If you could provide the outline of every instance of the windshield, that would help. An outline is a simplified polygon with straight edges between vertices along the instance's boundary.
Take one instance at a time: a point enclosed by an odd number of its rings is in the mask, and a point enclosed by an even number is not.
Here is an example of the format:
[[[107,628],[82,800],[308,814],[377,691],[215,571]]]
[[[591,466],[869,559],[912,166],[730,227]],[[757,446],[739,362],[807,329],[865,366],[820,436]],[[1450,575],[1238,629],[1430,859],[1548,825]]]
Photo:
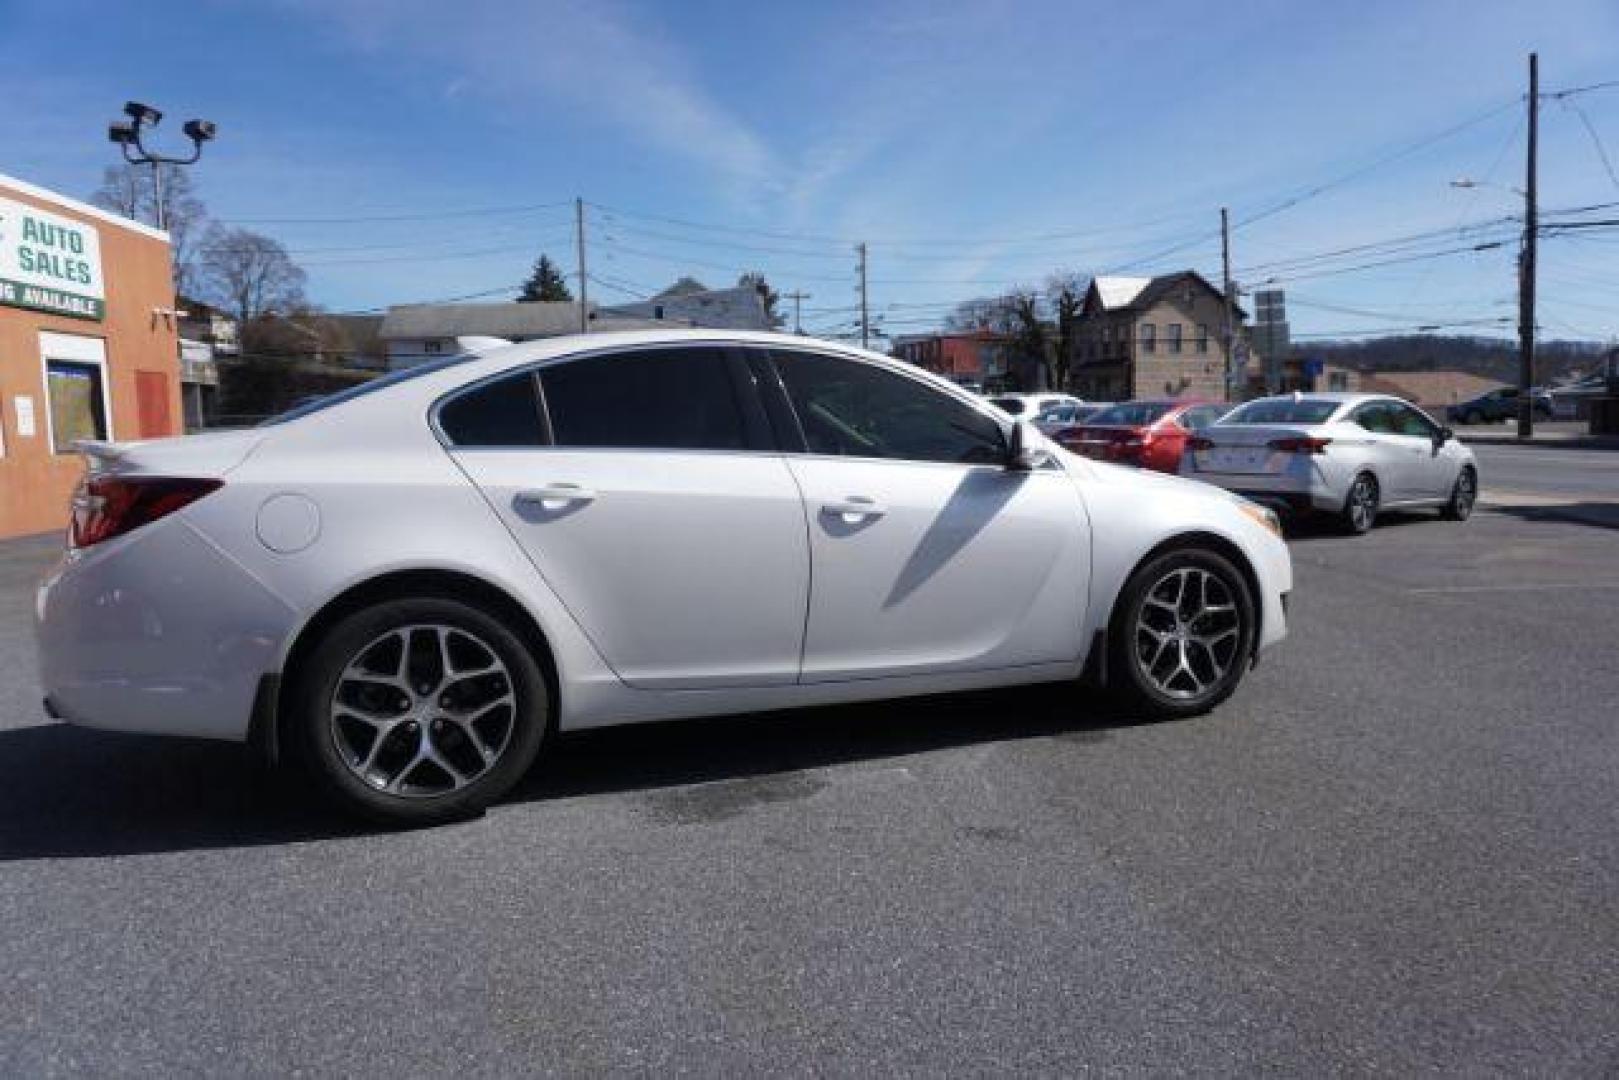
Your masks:
[[[300,404],[284,412],[271,416],[257,426],[273,426],[303,417],[392,386],[445,369],[474,358],[471,354],[462,354],[436,360],[387,374],[350,388]]]
[[[1326,422],[1341,406],[1341,402],[1328,400],[1275,398],[1257,400],[1239,407],[1219,422],[1221,426],[1235,424],[1317,424]]]
[[[1172,406],[1166,403],[1138,402],[1128,402],[1106,408],[1087,418],[1086,423],[1097,426],[1147,426],[1156,422],[1169,412]]]

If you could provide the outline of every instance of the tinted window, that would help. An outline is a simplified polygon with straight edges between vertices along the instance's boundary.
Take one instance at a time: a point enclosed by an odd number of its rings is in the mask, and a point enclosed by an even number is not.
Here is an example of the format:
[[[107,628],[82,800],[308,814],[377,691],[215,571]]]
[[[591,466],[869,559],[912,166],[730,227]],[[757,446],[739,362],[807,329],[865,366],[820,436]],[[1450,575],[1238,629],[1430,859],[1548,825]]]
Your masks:
[[[803,428],[809,451],[818,454],[961,463],[999,463],[1005,458],[1001,428],[994,420],[970,406],[914,380],[870,364],[814,354],[776,352],[783,382]]]
[[[1354,422],[1369,432],[1388,434],[1394,433],[1394,423],[1389,405],[1382,403],[1375,403],[1359,408],[1354,415]]]
[[[1131,402],[1112,406],[1102,410],[1088,418],[1087,423],[1098,426],[1143,426],[1152,424],[1163,417],[1172,407],[1167,403]]]
[[[439,409],[439,425],[446,437],[456,446],[532,446],[545,444],[534,375],[526,371],[484,384],[446,401]]]
[[[1224,407],[1216,405],[1207,405],[1190,408],[1183,413],[1179,421],[1181,426],[1189,430],[1196,431],[1215,423],[1225,411]]]
[[[1023,399],[1006,397],[990,398],[991,404],[1014,416],[1021,415],[1028,405]]]
[[[1391,406],[1395,431],[1399,434],[1412,437],[1432,439],[1438,429],[1419,411],[1409,406]]]
[[[1307,399],[1297,400],[1282,398],[1278,399],[1260,399],[1239,407],[1222,420],[1221,424],[1317,424],[1326,422],[1339,408],[1339,402]]]
[[[576,360],[543,369],[541,377],[555,445],[580,447],[684,449],[742,449],[747,447],[743,417],[723,350],[711,348],[684,348],[622,352]]]

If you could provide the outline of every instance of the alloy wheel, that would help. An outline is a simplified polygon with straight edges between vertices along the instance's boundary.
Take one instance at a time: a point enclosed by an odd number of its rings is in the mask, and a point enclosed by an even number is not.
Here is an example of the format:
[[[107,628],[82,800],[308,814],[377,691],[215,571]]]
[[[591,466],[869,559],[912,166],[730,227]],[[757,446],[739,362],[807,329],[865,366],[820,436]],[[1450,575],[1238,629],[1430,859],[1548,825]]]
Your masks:
[[[1362,475],[1355,480],[1349,495],[1349,518],[1356,532],[1365,532],[1370,528],[1375,517],[1377,496],[1374,483],[1369,477]]]
[[[1477,497],[1476,480],[1471,470],[1465,468],[1458,477],[1456,491],[1454,497],[1454,512],[1457,517],[1464,518],[1470,515]]]
[[[1232,589],[1219,575],[1199,567],[1180,567],[1165,574],[1147,591],[1140,606],[1133,635],[1134,657],[1143,676],[1160,693],[1181,701],[1195,700],[1216,691],[1237,661],[1243,627],[1242,616]]]
[[[377,791],[408,798],[436,797],[455,792],[478,780],[496,765],[511,742],[518,711],[512,675],[492,645],[459,626],[427,624],[395,628],[374,638],[351,658],[339,678],[329,706],[329,732],[342,762],[359,778]]]

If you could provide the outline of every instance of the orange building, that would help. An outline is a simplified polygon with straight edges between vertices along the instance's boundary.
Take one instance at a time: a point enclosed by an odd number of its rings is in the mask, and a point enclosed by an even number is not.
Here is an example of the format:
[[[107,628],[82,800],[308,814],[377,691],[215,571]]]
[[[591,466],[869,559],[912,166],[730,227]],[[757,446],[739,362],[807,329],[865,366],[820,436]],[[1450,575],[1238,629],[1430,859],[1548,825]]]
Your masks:
[[[181,411],[178,348],[169,240],[166,233],[0,174],[0,539],[63,528],[69,500],[84,463],[70,446],[77,439],[131,440],[181,434]]]

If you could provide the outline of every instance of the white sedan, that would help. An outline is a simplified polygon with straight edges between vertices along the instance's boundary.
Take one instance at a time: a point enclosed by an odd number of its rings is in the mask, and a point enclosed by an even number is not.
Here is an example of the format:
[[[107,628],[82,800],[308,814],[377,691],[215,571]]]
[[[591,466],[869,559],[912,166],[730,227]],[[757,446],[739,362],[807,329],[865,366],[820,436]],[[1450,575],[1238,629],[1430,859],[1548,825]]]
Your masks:
[[[67,551],[37,592],[37,622],[47,711],[90,727],[234,740],[303,762],[321,789],[355,811],[393,822],[434,822],[478,811],[515,784],[558,730],[1059,680],[1112,687],[1148,716],[1191,716],[1227,698],[1261,649],[1283,638],[1292,567],[1272,512],[1205,486],[1079,460],[949,382],[875,354],[779,335],[675,330],[554,339],[421,366],[316,402],[254,430],[143,443],[86,445],[93,466],[74,501]]]
[[[1456,521],[1471,515],[1478,492],[1478,467],[1472,451],[1460,443],[1451,431],[1401,399],[1375,394],[1331,393],[1267,397],[1245,403],[1191,439],[1181,465],[1182,475],[1221,486],[1249,498],[1295,512],[1321,511],[1337,515],[1347,530],[1357,534],[1369,531],[1382,508],[1437,508]]]

